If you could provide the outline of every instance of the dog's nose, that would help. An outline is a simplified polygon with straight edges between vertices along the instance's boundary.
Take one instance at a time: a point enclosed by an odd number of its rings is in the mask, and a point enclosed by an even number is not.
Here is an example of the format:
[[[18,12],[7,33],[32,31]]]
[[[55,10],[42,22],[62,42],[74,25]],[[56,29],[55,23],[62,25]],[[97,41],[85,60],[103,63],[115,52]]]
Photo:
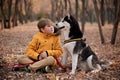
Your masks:
[[[58,26],[57,22],[56,25],[57,26]]]

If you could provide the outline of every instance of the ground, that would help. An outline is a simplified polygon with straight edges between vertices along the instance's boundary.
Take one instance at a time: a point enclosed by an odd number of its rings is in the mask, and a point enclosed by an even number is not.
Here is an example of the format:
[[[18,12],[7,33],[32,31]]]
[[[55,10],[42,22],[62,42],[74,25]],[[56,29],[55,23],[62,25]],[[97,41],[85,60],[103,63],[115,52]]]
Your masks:
[[[12,65],[16,63],[17,63],[16,57],[18,56],[16,55],[20,55],[25,53],[25,49],[27,45],[32,38],[34,34],[38,32],[37,26],[37,21],[35,22],[30,22],[26,24],[22,25],[20,25],[9,30],[10,29],[6,29],[2,31],[0,31],[0,80],[120,80],[120,42],[120,35],[119,37],[120,31],[120,27],[119,27],[116,39],[116,41],[115,45],[111,45],[110,42],[112,30],[112,25],[108,24],[102,27],[105,40],[105,44],[101,44],[101,42],[98,28],[97,24],[94,23],[92,24],[87,23],[85,26],[85,30],[84,37],[86,38],[86,42],[90,45],[93,50],[98,56],[100,60],[104,61],[108,61],[112,62],[112,65],[108,66],[109,67],[103,68],[100,72],[94,73],[85,73],[82,71],[76,72],[76,74],[74,75],[69,75],[70,70],[69,70],[66,72],[62,73],[60,70],[56,71],[53,73],[44,74],[40,73],[36,73],[20,72],[16,72],[11,70]]]

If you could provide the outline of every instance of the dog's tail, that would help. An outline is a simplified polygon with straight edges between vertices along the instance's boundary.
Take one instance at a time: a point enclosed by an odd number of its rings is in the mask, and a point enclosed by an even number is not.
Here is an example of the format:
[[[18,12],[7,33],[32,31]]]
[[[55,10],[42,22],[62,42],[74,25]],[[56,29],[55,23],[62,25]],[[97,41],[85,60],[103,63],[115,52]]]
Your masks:
[[[112,63],[113,62],[104,61],[100,61],[100,65],[103,67],[106,67],[111,65]]]

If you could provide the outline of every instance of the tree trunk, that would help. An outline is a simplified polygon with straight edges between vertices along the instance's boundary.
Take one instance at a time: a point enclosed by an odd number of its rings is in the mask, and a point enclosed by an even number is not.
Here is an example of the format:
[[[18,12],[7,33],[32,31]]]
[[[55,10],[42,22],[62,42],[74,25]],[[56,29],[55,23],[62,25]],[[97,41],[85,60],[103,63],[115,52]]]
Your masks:
[[[8,0],[8,28],[11,28],[11,10],[12,4],[12,0]]]
[[[103,27],[105,23],[105,17],[104,14],[105,16],[104,11],[104,0],[101,0],[101,23]]]
[[[93,0],[95,11],[97,19],[99,30],[100,35],[101,39],[101,43],[103,44],[104,43],[104,39],[102,30],[100,21],[99,16],[99,10],[98,9],[96,0]]]
[[[67,0],[64,0],[64,5],[66,11],[68,6],[67,4]]]
[[[82,0],[82,18],[81,22],[83,23],[81,23],[82,29],[82,33],[84,34],[85,21],[85,0]]]
[[[115,19],[116,19],[114,25],[112,35],[111,40],[111,44],[115,44],[116,37],[118,26],[120,19],[120,2],[119,4],[120,1],[117,1],[116,5],[119,5],[115,7],[117,8],[116,11],[118,11],[114,13],[116,13],[115,16],[116,14]]]
[[[17,18],[18,8],[18,4],[19,0],[16,0],[15,3],[15,9],[13,19],[13,27],[18,25],[17,22]]]
[[[76,16],[75,14],[76,20],[78,20],[78,13],[79,9],[78,11],[79,5],[79,4],[78,0],[75,0],[76,5],[75,6],[75,12]]]
[[[5,22],[5,17],[3,8],[4,4],[4,0],[0,0],[1,6],[1,14],[2,18],[1,27],[2,31],[5,27],[4,20]]]
[[[72,14],[73,14],[71,4],[71,0],[68,0],[69,6],[69,13]]]
[[[26,24],[28,22],[27,17],[27,8],[28,4],[26,3],[29,1],[25,0],[24,0],[25,10],[25,14],[24,19]]]
[[[55,8],[54,10],[55,5],[53,1],[54,0],[51,0],[51,19],[54,20],[53,14],[54,15],[53,13],[55,13]]]
[[[60,0],[60,6],[59,4],[60,9],[60,13],[59,11],[60,14],[60,17],[63,17],[64,11],[64,5],[62,0]],[[59,19],[60,19],[60,18],[59,17]]]
[[[2,0],[0,0],[0,8],[1,20],[1,26],[0,30],[3,30],[4,28],[4,23],[3,25],[4,18],[2,12],[2,8],[3,4],[2,6]]]

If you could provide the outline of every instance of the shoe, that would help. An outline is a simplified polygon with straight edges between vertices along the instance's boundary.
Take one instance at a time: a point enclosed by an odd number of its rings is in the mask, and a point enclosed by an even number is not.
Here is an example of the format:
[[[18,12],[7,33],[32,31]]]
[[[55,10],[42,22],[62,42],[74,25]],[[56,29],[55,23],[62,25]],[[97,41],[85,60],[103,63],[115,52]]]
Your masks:
[[[42,68],[37,70],[37,72],[45,73],[49,73],[53,71],[52,70],[50,66],[46,66]]]
[[[52,71],[50,66],[46,66],[45,69],[46,72],[51,72]]]
[[[21,71],[30,72],[30,68],[29,70],[28,66],[17,64],[12,67],[12,71]]]

